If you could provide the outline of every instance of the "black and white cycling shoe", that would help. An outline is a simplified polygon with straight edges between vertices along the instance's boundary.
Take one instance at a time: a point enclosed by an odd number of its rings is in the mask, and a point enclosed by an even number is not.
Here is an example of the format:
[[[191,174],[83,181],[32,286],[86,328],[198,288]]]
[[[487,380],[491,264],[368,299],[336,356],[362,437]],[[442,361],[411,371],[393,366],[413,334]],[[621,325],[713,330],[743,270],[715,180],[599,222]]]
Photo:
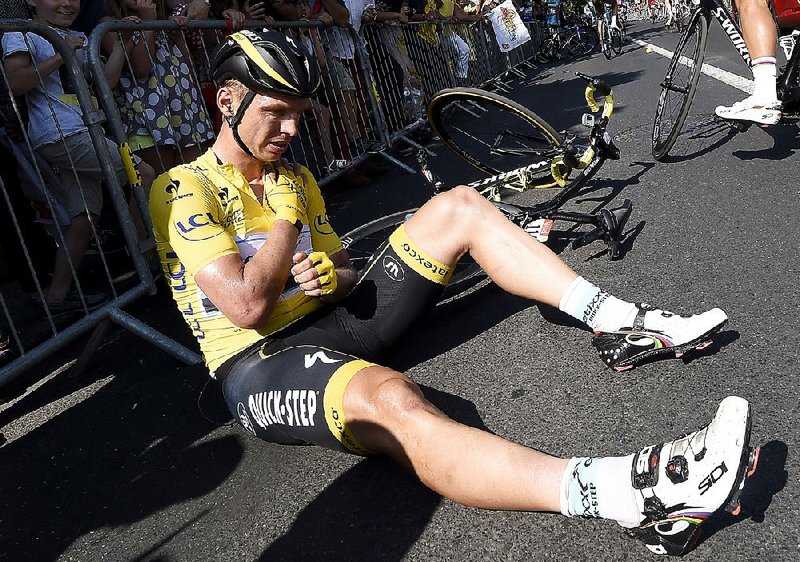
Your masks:
[[[774,125],[778,123],[782,116],[782,105],[780,101],[766,104],[758,101],[751,96],[730,106],[719,106],[715,108],[715,114],[722,119],[737,121],[749,121],[765,125]]]
[[[711,344],[710,336],[721,329],[728,321],[727,315],[718,307],[697,315],[683,316],[655,308],[644,303],[636,304],[637,310],[632,326],[623,328],[615,332],[597,332],[592,341],[600,356],[601,360],[611,368],[619,372],[632,368],[640,362],[656,356],[670,354],[680,358],[687,350],[704,348]]]
[[[751,418],[749,404],[745,399],[731,395],[722,401],[713,420],[705,428],[670,442],[645,448],[634,456],[632,468],[632,483],[643,518],[641,522],[628,525],[624,524],[627,533],[643,541],[646,547],[655,554],[681,555],[691,550],[700,537],[703,523],[721,508],[737,516],[740,511],[739,499],[746,479],[756,471],[760,447],[750,448],[749,443]]]

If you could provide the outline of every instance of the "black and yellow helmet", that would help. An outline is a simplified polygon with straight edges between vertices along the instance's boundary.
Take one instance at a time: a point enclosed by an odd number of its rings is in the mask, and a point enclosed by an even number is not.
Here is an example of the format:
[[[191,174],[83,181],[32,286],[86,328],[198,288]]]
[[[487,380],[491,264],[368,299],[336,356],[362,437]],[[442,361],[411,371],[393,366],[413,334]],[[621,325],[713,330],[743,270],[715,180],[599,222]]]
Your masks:
[[[273,93],[304,98],[311,97],[320,85],[320,78],[316,65],[312,63],[302,49],[290,38],[280,32],[271,30],[260,31],[242,30],[228,36],[225,41],[218,46],[213,55],[211,63],[212,78],[220,85],[226,80],[235,79],[254,92],[261,94]]]

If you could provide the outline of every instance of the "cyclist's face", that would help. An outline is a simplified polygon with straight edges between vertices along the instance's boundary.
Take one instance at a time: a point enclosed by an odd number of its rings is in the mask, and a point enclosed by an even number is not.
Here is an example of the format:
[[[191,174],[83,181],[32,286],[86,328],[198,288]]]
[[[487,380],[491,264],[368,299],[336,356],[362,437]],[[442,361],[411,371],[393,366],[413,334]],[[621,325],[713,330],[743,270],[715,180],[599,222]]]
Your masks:
[[[280,159],[288,148],[292,138],[298,134],[299,122],[304,111],[310,107],[310,101],[305,98],[294,98],[289,96],[265,95],[257,95],[247,109],[239,126],[239,134],[258,160],[268,162]]]

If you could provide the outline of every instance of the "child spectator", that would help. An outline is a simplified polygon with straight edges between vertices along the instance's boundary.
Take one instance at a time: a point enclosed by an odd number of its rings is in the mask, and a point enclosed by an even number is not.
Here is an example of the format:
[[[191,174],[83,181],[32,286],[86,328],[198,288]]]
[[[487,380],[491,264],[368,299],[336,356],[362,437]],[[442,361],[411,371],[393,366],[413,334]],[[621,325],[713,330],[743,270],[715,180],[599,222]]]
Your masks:
[[[67,206],[71,221],[64,234],[64,243],[57,253],[51,282],[44,292],[44,299],[52,313],[84,309],[80,297],[70,289],[72,284],[71,264],[77,271],[93,232],[92,222],[97,220],[101,212],[103,196],[101,188],[103,173],[74,92],[74,87],[63,68],[64,60],[47,40],[33,33],[10,32],[3,35],[2,41],[6,77],[13,96],[25,95],[29,111],[28,135],[32,146],[43,159],[57,168],[67,194]],[[27,0],[35,12],[34,21],[48,26],[61,36],[75,53],[85,75],[89,76],[85,48],[86,36],[69,28],[81,8],[79,0]],[[130,55],[134,46],[129,36],[125,42],[117,44],[104,66],[105,77],[113,87],[117,83],[126,56]],[[107,140],[114,170],[121,184],[126,182],[126,175],[116,144]],[[88,308],[98,307],[106,298],[100,294],[84,294]],[[141,170],[143,175],[152,179],[152,170]]]
[[[191,70],[192,60],[181,31],[173,33],[147,31],[137,37],[144,37],[133,50],[130,61],[119,78],[119,90],[123,99],[120,105],[123,121],[126,125],[130,147],[159,174],[180,163],[192,161],[200,155],[204,144],[214,138],[213,126],[208,116]],[[107,0],[108,15],[102,20],[119,19],[132,16],[143,20],[166,19],[165,0]],[[111,53],[120,44],[116,33],[107,33],[102,42],[104,53]],[[173,16],[177,21],[181,16]]]

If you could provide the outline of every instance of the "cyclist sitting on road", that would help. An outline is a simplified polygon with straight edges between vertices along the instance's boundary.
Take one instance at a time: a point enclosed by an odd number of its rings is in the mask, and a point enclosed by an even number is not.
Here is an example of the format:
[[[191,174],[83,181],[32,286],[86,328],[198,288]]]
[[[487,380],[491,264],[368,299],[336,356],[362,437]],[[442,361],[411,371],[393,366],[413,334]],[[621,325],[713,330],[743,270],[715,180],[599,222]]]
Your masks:
[[[751,58],[751,68],[754,80],[754,87],[752,95],[730,106],[718,106],[715,110],[716,115],[722,118],[732,120],[744,120],[769,125],[777,124],[782,116],[782,105],[777,96],[776,77],[776,50],[777,34],[775,24],[769,6],[768,0],[736,0],[736,5],[739,12],[743,37]]]
[[[459,258],[468,252],[497,284],[508,292],[554,306],[594,329],[601,359],[611,367],[632,366],[657,352],[693,348],[726,323],[726,315],[718,309],[687,317],[617,299],[574,273],[554,253],[512,223],[475,190],[464,185],[434,197],[396,231],[359,280],[337,235],[329,224],[320,190],[308,169],[282,159],[319,84],[316,68],[293,41],[277,31],[243,31],[230,35],[213,54],[212,76],[220,86],[215,100],[225,120],[216,142],[204,155],[159,177],[151,192],[150,203],[157,245],[176,303],[198,339],[211,375],[220,383],[230,411],[248,431],[267,441],[284,444],[314,444],[359,455],[386,454],[412,471],[430,488],[460,503],[483,508],[562,512],[566,515],[611,518],[628,526],[654,548],[682,552],[706,515],[720,508],[741,480],[741,460],[749,415],[744,399],[726,398],[713,422],[701,432],[624,457],[559,459],[452,421],[424,398],[418,386],[407,376],[377,363],[422,313],[436,303]],[[651,522],[683,515],[689,505],[693,516],[681,519],[681,529],[661,538]],[[729,468],[706,494],[700,494],[697,483],[724,461]],[[687,463],[675,479],[658,476],[677,455]],[[687,451],[694,447],[706,453],[701,459]]]

